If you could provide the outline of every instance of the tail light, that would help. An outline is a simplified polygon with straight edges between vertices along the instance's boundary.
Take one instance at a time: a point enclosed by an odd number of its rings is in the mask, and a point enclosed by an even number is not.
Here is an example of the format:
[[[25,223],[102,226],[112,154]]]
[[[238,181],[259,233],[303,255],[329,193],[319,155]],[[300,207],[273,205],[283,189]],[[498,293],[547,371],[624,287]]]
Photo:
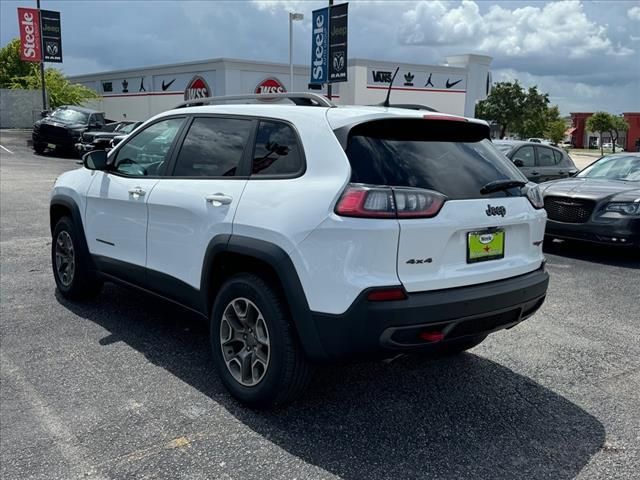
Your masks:
[[[528,199],[533,207],[537,209],[541,209],[544,208],[544,202],[542,194],[538,185],[534,183],[528,183],[523,189]]]
[[[338,215],[351,217],[372,218],[430,218],[436,216],[439,212],[447,198],[443,195],[434,191],[416,188],[392,187],[382,187],[357,184],[349,184],[346,188],[336,206],[335,211]]]

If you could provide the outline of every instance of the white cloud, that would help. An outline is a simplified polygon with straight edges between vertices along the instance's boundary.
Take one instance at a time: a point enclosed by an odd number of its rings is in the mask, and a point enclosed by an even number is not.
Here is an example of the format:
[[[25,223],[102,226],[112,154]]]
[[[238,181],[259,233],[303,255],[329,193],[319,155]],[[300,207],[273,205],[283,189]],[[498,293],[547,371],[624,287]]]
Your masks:
[[[631,19],[640,21],[640,6],[634,6],[627,11],[627,16]]]
[[[446,2],[422,0],[403,14],[399,35],[401,43],[412,45],[454,45],[465,46],[489,53],[497,52],[510,57],[521,57],[551,55],[569,58],[584,58],[594,54],[602,54],[626,56],[634,53],[631,49],[614,45],[607,35],[607,26],[598,24],[587,17],[582,4],[576,0],[547,3],[543,7],[529,6],[511,9],[496,5],[491,6],[486,14],[482,14],[477,3],[470,0],[464,0],[457,6],[451,7]]]

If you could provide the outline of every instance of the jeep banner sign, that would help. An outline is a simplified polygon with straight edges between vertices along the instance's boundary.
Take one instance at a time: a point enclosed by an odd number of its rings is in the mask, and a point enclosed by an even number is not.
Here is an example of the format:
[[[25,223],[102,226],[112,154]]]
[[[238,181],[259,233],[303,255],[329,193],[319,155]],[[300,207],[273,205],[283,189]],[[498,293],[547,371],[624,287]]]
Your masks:
[[[347,81],[347,47],[348,3],[345,3],[330,7],[329,35],[329,83],[339,82],[343,82]]]
[[[188,84],[185,89],[184,96],[184,100],[186,101],[210,97],[212,96],[212,92],[209,86],[203,77],[199,75],[195,75]]]
[[[323,8],[313,11],[312,16],[312,42],[311,65],[311,78],[310,83],[315,84],[322,84],[327,82],[328,76],[328,55],[329,37],[328,33],[329,23],[329,8]]]
[[[42,60],[41,49],[40,24],[40,17],[38,9],[28,8],[17,8],[18,12],[20,39],[20,57],[22,61],[33,62],[39,62]]]
[[[62,63],[61,25],[60,16],[60,12],[52,11],[40,10],[43,57],[44,62]]]

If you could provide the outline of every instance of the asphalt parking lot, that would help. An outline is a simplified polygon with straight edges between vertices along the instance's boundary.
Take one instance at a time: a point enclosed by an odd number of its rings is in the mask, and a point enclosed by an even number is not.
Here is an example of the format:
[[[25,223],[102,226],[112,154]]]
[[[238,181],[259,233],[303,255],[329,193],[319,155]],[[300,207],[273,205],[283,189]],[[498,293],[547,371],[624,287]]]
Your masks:
[[[551,282],[546,303],[537,315],[511,330],[497,333],[467,354],[440,360],[410,358],[322,369],[304,399],[284,409],[263,413],[243,408],[228,395],[212,369],[205,327],[190,313],[140,293],[109,284],[95,301],[71,304],[57,295],[50,270],[49,193],[57,174],[76,167],[75,159],[34,155],[25,144],[26,133],[0,132],[0,254],[1,258],[0,283],[0,476],[4,479],[339,479],[503,479],[638,478],[640,467],[640,287],[640,258],[614,250],[557,243],[546,248]]]

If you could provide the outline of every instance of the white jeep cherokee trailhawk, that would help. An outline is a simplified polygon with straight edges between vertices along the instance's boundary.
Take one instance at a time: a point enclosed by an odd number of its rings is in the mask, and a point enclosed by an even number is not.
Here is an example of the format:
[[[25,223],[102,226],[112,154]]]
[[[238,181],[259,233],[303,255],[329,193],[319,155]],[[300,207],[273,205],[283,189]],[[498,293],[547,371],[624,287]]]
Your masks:
[[[486,122],[422,110],[358,106],[336,107],[320,95],[308,94],[278,94],[280,103],[245,103],[252,97],[194,100],[148,120],[108,154],[95,150],[84,157],[84,167],[61,175],[54,186],[50,209],[53,272],[60,294],[73,299],[96,294],[105,280],[144,289],[199,313],[209,322],[212,356],[221,379],[234,396],[249,405],[279,405],[296,397],[308,383],[313,364],[356,358],[391,356],[404,352],[432,354],[457,353],[479,344],[490,332],[511,327],[532,315],[543,304],[548,284],[541,247],[546,217],[539,191],[491,144]]]

